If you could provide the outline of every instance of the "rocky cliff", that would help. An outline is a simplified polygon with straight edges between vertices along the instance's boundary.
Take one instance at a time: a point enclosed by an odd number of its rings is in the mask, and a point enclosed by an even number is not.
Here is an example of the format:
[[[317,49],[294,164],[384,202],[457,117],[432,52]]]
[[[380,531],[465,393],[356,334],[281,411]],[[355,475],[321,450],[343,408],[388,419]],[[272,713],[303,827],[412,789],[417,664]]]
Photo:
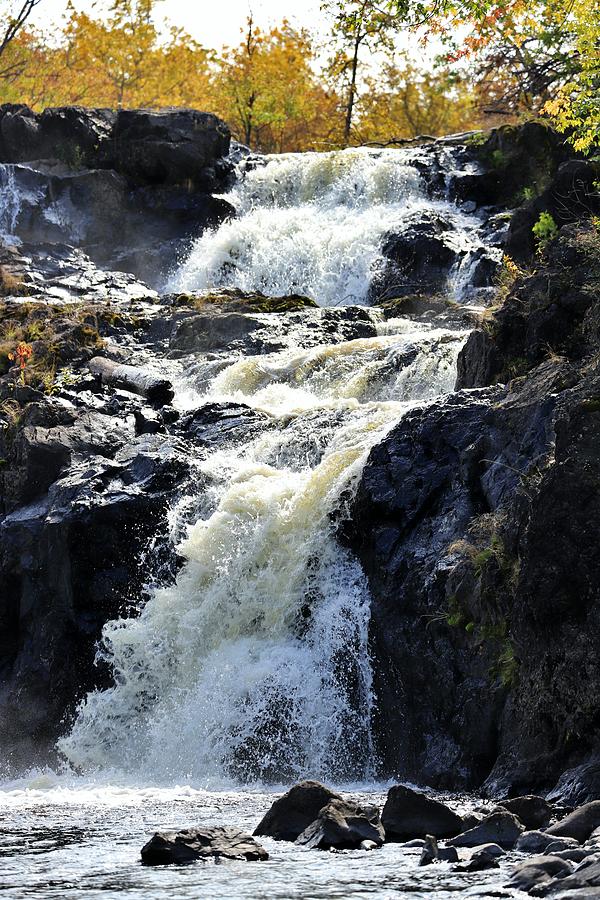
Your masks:
[[[600,789],[598,675],[600,661],[598,635],[600,594],[597,543],[600,520],[599,428],[600,202],[598,163],[560,159],[565,150],[554,143],[553,153],[538,148],[532,168],[540,180],[536,194],[512,214],[496,301],[470,336],[460,356],[456,395],[427,409],[410,413],[371,454],[361,480],[348,527],[348,538],[367,570],[374,598],[371,638],[377,684],[379,749],[383,773],[448,788],[484,786],[492,794],[516,794],[525,789],[552,791],[573,803],[596,798]],[[469,177],[459,190],[495,196],[514,192],[533,172],[512,171],[510,184],[496,178],[496,169],[510,167],[510,154],[505,150],[483,177]],[[553,227],[536,242],[532,229],[542,212],[553,216]],[[511,135],[495,134],[478,153],[494,153]]]

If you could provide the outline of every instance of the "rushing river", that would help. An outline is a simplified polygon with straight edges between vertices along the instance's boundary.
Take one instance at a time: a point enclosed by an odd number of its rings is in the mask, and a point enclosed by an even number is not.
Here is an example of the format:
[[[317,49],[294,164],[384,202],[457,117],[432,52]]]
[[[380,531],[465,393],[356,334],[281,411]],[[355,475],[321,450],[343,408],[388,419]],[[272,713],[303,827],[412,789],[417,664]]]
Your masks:
[[[171,897],[278,898],[435,896],[502,896],[503,872],[453,875],[446,864],[418,869],[418,852],[390,844],[376,853],[321,854],[267,841],[269,863],[148,870],[139,865],[139,849],[153,829],[201,824],[229,824],[253,829],[272,801],[264,786],[311,776],[336,784],[352,782],[361,795],[380,800],[371,732],[373,696],[368,640],[370,597],[359,562],[337,541],[335,520],[352,494],[370,450],[409,409],[452,391],[465,331],[380,317],[376,337],[297,345],[290,327],[285,350],[264,355],[193,359],[176,371],[177,404],[183,412],[207,402],[245,404],[260,420],[244,438],[197,457],[198,493],[173,510],[172,523],[185,562],[175,584],[156,588],[139,617],[107,623],[102,652],[116,675],[114,686],[86,697],[71,731],[59,742],[66,773],[39,773],[17,783],[4,783],[0,798],[3,839],[0,890],[7,897]],[[408,152],[359,150],[328,154],[284,155],[250,166],[230,196],[239,217],[200,237],[171,280],[171,288],[202,290],[217,286],[260,289],[274,296],[301,291],[325,307],[365,303],[372,277],[382,268],[382,239],[431,212],[443,212],[451,227],[447,236],[460,258],[448,276],[447,297],[460,300],[467,290],[472,261],[482,249],[481,221],[440,198],[430,200],[418,163]],[[5,190],[4,219],[14,218],[15,189]],[[180,537],[191,505],[197,513]]]

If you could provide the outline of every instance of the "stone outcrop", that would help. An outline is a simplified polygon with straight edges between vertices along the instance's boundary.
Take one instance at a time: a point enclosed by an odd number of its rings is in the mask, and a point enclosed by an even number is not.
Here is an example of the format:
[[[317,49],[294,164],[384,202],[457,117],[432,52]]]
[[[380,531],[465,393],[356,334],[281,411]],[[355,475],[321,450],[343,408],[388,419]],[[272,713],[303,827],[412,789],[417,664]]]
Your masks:
[[[486,785],[490,793],[522,793],[524,789],[550,790],[567,765],[583,779],[570,796],[594,800],[596,711],[589,701],[598,688],[597,588],[600,578],[593,541],[600,515],[597,426],[599,386],[598,355],[600,236],[590,219],[564,228],[537,259],[534,272],[516,271],[504,293],[504,303],[468,340],[459,364],[459,386],[469,390],[406,416],[372,452],[361,479],[346,535],[368,574],[373,596],[371,630],[377,699],[376,730],[384,774],[443,787]]]
[[[112,110],[71,107],[48,109],[38,115],[26,106],[0,105],[0,183],[20,197],[20,207],[12,210],[12,228],[16,237],[34,244],[53,242],[75,245],[85,251],[97,265],[131,273],[153,285],[162,284],[178,256],[205,227],[215,225],[235,212],[225,200],[213,197],[231,184],[232,166],[227,160],[230,138],[227,126],[214,115],[193,110]],[[118,237],[115,241],[115,223],[118,223]]]

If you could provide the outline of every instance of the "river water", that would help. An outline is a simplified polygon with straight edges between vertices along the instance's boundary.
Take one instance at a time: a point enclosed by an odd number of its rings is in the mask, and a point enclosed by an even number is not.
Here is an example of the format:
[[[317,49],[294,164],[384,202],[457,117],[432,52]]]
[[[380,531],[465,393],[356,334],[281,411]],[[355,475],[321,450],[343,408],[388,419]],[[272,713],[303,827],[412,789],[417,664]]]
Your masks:
[[[264,840],[272,858],[266,863],[151,870],[140,867],[139,849],[154,829],[202,824],[232,824],[252,831],[274,798],[275,787],[310,775],[337,785],[351,782],[353,795],[383,802],[371,737],[372,667],[368,647],[370,593],[359,563],[337,540],[335,523],[353,493],[370,449],[410,410],[453,390],[457,355],[467,335],[464,330],[400,318],[387,321],[375,314],[377,334],[370,338],[303,343],[290,325],[285,350],[264,355],[197,356],[183,366],[170,361],[177,389],[176,403],[183,413],[207,402],[244,404],[258,419],[245,438],[197,456],[198,490],[171,512],[172,535],[186,561],[174,585],[157,587],[139,616],[106,624],[101,652],[116,676],[113,688],[86,697],[71,731],[58,743],[65,771],[34,773],[18,782],[4,782],[0,791],[0,819],[3,831],[0,891],[7,897],[264,897],[449,897],[459,891],[471,896],[504,896],[505,871],[469,875],[452,873],[446,864],[419,869],[418,852],[389,844],[375,853],[318,853]],[[171,279],[170,288],[202,290],[223,286],[262,290],[273,295],[302,291],[325,307],[365,303],[371,280],[382,268],[381,241],[433,213],[443,213],[448,224],[447,240],[460,254],[448,276],[447,295],[454,302],[467,298],[472,261],[482,249],[482,221],[427,191],[422,159],[406,151],[354,151],[274,157],[248,169],[230,196],[239,217],[200,237]],[[15,198],[13,183],[3,214],[14,218]]]

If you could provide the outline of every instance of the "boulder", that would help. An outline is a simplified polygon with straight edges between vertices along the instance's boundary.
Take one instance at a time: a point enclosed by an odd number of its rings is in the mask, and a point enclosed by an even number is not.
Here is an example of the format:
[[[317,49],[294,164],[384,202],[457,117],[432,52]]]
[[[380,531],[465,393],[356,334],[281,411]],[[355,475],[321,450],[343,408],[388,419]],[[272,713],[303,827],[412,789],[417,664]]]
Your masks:
[[[586,761],[564,772],[555,787],[548,795],[549,801],[558,801],[576,806],[600,799],[600,755],[591,754]]]
[[[214,827],[210,828],[191,828],[176,832],[157,832],[144,846],[141,851],[142,862],[146,865],[186,864],[197,860],[228,860],[263,861],[269,859],[268,854],[250,835],[232,827]]]
[[[537,856],[511,870],[510,885],[519,890],[528,891],[532,889],[551,882],[558,878],[563,878],[572,873],[574,865],[568,861],[557,857],[547,856]]]
[[[579,842],[573,838],[561,837],[552,839],[545,849],[544,854],[552,855],[557,852],[571,849],[575,849],[580,846]]]
[[[581,843],[585,842],[596,828],[600,827],[600,801],[593,801],[580,807],[560,821],[547,829],[547,834],[559,837],[566,837],[573,838]]]
[[[542,880],[535,891],[536,896],[554,896],[558,894],[562,897],[585,900],[598,897],[600,893],[600,856],[596,855],[588,858],[578,865],[575,870],[568,873],[564,876],[558,873],[554,879],[546,881]]]
[[[430,293],[442,290],[446,285],[449,273],[458,256],[448,237],[453,232],[453,223],[439,214],[433,214],[426,218],[410,223],[401,233],[390,233],[384,237],[381,251],[385,264],[383,270],[374,276],[369,293],[370,303],[379,303],[388,299],[401,297],[419,292]]]
[[[494,843],[505,849],[512,849],[525,828],[515,816],[507,812],[490,814],[477,826],[451,839],[448,843],[453,846],[462,847],[474,847],[481,844]]]
[[[342,799],[333,799],[321,809],[316,819],[296,838],[296,843],[309,849],[357,849],[365,842],[379,846],[383,844],[385,836],[378,808],[374,806],[364,806]]]
[[[459,833],[463,827],[462,818],[443,803],[425,794],[402,785],[397,785],[390,788],[382,814],[382,821],[386,835],[386,840],[400,842],[427,835],[439,838],[451,837]]]
[[[511,813],[517,816],[525,827],[532,830],[543,828],[549,825],[552,815],[552,808],[548,802],[543,798],[538,796],[530,795],[528,796],[518,797],[501,802],[499,806]]]
[[[341,796],[317,781],[304,781],[294,786],[285,794],[274,802],[255,830],[254,836],[267,836],[278,840],[295,841],[318,817],[319,811],[333,800],[342,800]]]
[[[207,403],[192,412],[182,416],[180,424],[185,434],[203,446],[213,446],[225,441],[230,442],[242,440],[248,440],[249,436],[269,427],[272,421],[268,415],[258,412],[245,404],[229,403]]]
[[[547,848],[551,844],[556,840],[552,835],[536,830],[534,831],[526,831],[518,838],[515,849],[520,852],[543,853]]]

